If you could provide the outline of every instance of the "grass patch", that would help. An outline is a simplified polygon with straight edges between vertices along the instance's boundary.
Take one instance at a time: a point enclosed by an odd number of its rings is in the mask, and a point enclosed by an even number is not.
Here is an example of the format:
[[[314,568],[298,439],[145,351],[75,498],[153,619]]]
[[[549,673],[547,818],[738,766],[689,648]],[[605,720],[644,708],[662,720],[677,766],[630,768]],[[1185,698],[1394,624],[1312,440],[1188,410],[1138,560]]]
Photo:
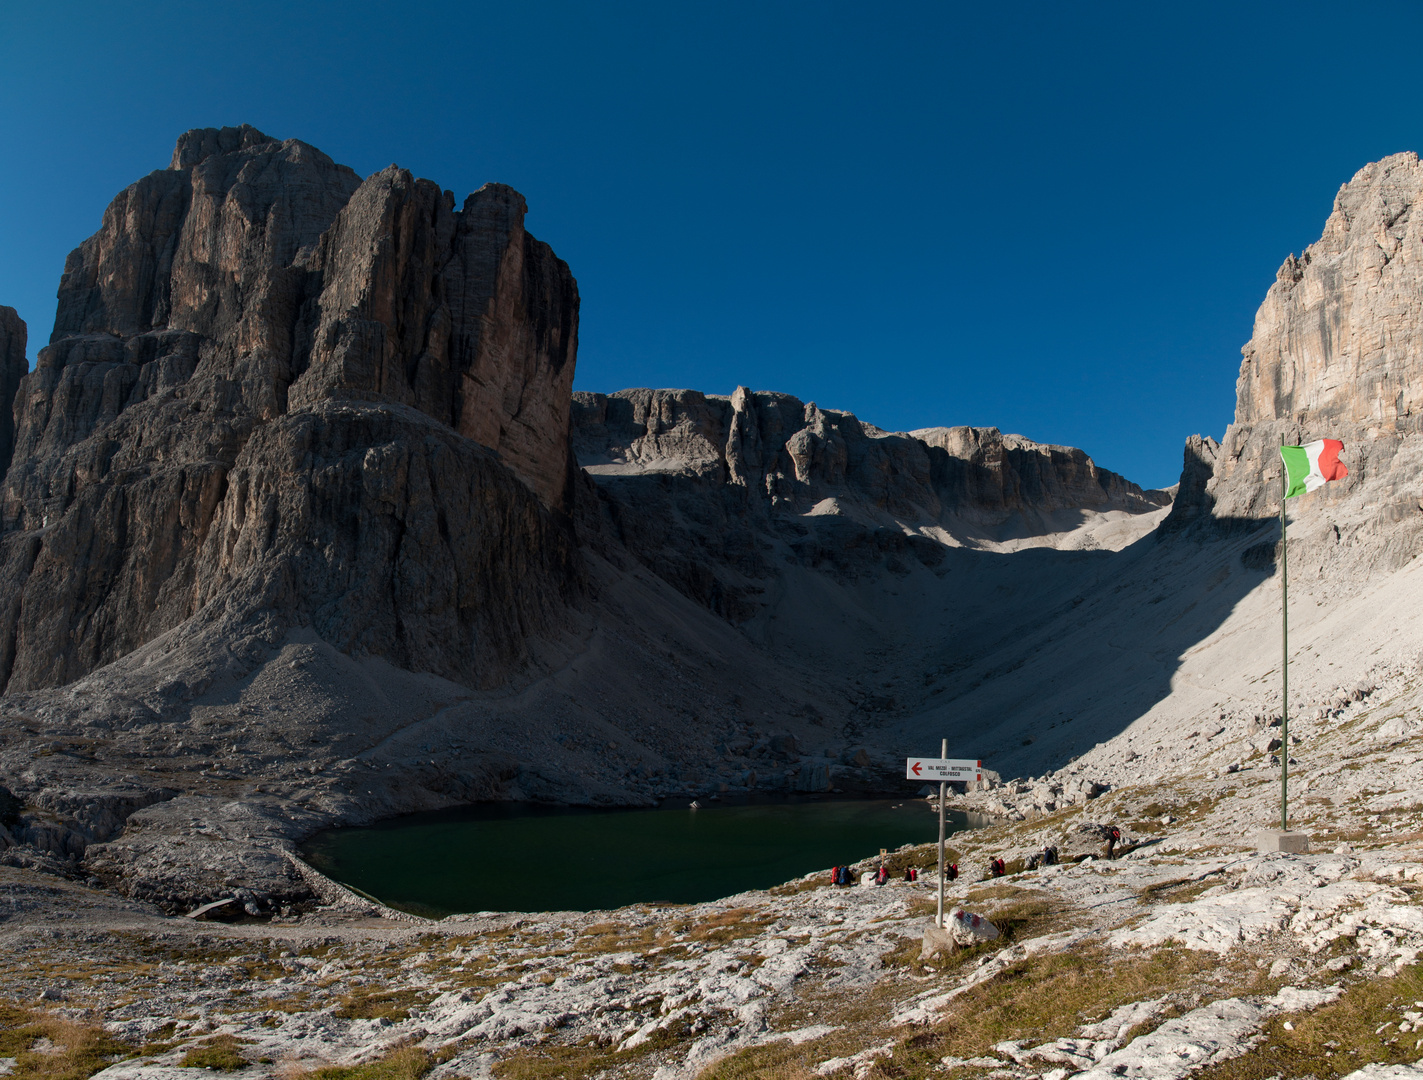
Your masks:
[[[575,942],[575,951],[580,954],[594,954],[628,952],[645,952],[654,947],[665,944],[671,940],[671,934],[664,932],[660,934],[655,926],[631,926],[611,922],[594,924],[584,929]]]
[[[730,909],[710,916],[696,923],[680,925],[676,928],[689,940],[720,944],[755,935],[763,928],[775,920],[755,908],[743,907]]]
[[[848,998],[841,989],[809,987],[802,990],[795,1002],[773,1013],[772,1028],[782,1030],[818,1023],[836,1024],[839,1029],[795,1046],[787,1042],[775,1042],[748,1048],[710,1065],[698,1075],[698,1080],[811,1080],[817,1076],[813,1069],[828,1058],[849,1056],[901,1033],[903,1029],[886,1029],[886,1022],[904,998],[924,988],[919,984],[907,984],[901,980],[882,980],[871,988]],[[850,1071],[835,1075],[849,1080]],[[913,945],[917,955],[918,941]]]
[[[817,1080],[817,1075],[807,1062],[804,1047],[793,1046],[783,1041],[740,1052],[710,1066],[699,1074],[696,1080]],[[824,1056],[823,1049],[816,1056]]]
[[[438,1059],[419,1047],[407,1045],[399,1047],[375,1061],[353,1066],[330,1066],[291,1074],[290,1080],[419,1080],[438,1063]]]
[[[1217,956],[1171,947],[1145,952],[1113,953],[1095,946],[1055,955],[1041,955],[1010,965],[993,978],[962,995],[951,1004],[949,1013],[929,1028],[900,1038],[890,1055],[877,1059],[868,1075],[906,1080],[925,1080],[943,1075],[941,1059],[949,1055],[966,1058],[987,1054],[995,1043],[1012,1038],[1040,1042],[1072,1034],[1082,1023],[1098,1021],[1119,1005],[1181,991],[1220,965]],[[705,1070],[698,1080],[748,1080],[765,1077],[777,1080],[809,1080],[817,1063],[830,1056],[842,1056],[902,1034],[902,1029],[885,1029],[886,1002],[878,1000],[854,1017],[834,1015],[847,1028],[799,1046],[777,1043],[742,1051]]]
[[[573,952],[583,954],[628,952],[645,953],[654,948],[667,948],[699,942],[718,945],[755,935],[776,919],[755,908],[739,907],[711,914],[703,918],[684,917],[664,923],[638,926],[609,922],[589,925],[576,941]]]
[[[1148,885],[1138,890],[1138,902],[1146,907],[1160,902],[1175,903],[1187,903],[1221,882],[1221,876],[1217,874],[1173,879]]]
[[[396,991],[357,991],[343,997],[339,1008],[333,1014],[341,1019],[387,1019],[393,1022],[403,1021],[409,1018],[410,1011],[433,1000],[432,995],[422,991],[408,989]]]
[[[830,887],[828,871],[824,873],[816,875],[812,878],[794,881],[773,887],[767,890],[770,895],[780,897],[791,896],[823,887]]]
[[[1072,907],[1046,894],[1037,893],[1011,899],[989,909],[988,917],[1000,931],[1003,939],[1010,943],[1040,936],[1062,929],[1067,923]]]
[[[936,843],[918,846],[906,851],[889,853],[883,863],[894,877],[902,877],[905,870],[913,866],[921,871],[937,871],[938,848]],[[961,863],[963,858],[959,851],[946,845],[945,854],[945,864]],[[878,865],[878,860],[873,861]]]
[[[903,1076],[917,1076],[933,1070],[943,1056],[973,1057],[987,1053],[995,1043],[1008,1039],[1024,1039],[1039,1042],[1071,1034],[1083,1022],[1100,1019],[1122,1004],[1162,995],[1186,985],[1192,976],[1217,966],[1218,958],[1175,948],[1165,948],[1112,960],[1104,950],[1089,949],[1029,959],[1010,966],[990,981],[969,991],[954,1003],[952,1013],[929,1031],[908,1038],[895,1049],[894,1062],[907,1070]]]
[[[225,1034],[205,1039],[187,1052],[179,1062],[179,1067],[211,1069],[216,1071],[229,1072],[241,1070],[251,1064],[240,1052],[240,1048],[248,1040],[240,1040],[231,1035]]]
[[[1322,1080],[1344,1076],[1370,1063],[1390,1064],[1413,1063],[1419,1056],[1419,1032],[1400,1033],[1397,1026],[1404,1011],[1417,1011],[1414,1002],[1423,999],[1423,969],[1415,964],[1389,979],[1367,979],[1355,983],[1335,1002],[1307,1013],[1275,1017],[1265,1027],[1262,1039],[1245,1055],[1193,1073],[1193,1080],[1265,1080],[1269,1077],[1312,1075]],[[1284,1029],[1288,1021],[1294,1030]]]
[[[49,1012],[0,1005],[0,1057],[15,1057],[15,1066],[7,1076],[16,1080],[83,1080],[118,1060],[133,1055],[133,1047],[118,1040],[98,1026],[83,1024]]]
[[[567,1078],[597,1076],[615,1068],[622,1068],[650,1054],[678,1044],[690,1033],[685,1024],[655,1032],[650,1039],[632,1050],[619,1053],[613,1048],[591,1040],[574,1045],[549,1044],[517,1052],[494,1064],[492,1074],[499,1080],[563,1080]]]

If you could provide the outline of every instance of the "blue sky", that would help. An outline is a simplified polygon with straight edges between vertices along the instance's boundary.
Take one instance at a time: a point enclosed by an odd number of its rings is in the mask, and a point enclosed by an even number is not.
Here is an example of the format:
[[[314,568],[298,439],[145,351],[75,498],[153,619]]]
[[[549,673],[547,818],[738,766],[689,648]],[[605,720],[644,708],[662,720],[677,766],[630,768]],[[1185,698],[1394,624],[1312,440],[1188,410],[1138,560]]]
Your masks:
[[[31,324],[31,356],[48,338],[64,255],[97,227],[104,205],[125,185],[166,163],[177,135],[188,128],[248,122],[277,137],[300,137],[365,174],[395,162],[462,194],[492,179],[514,184],[529,199],[528,227],[571,264],[583,297],[577,388],[607,391],[638,385],[784,390],[891,429],[971,422],[1084,448],[1100,463],[1150,487],[1176,482],[1185,436],[1221,433],[1231,418],[1240,347],[1280,261],[1317,238],[1337,188],[1370,159],[1423,146],[1423,98],[1417,87],[1423,8],[1413,4],[1142,4],[540,3],[235,2],[0,4],[0,297]]]

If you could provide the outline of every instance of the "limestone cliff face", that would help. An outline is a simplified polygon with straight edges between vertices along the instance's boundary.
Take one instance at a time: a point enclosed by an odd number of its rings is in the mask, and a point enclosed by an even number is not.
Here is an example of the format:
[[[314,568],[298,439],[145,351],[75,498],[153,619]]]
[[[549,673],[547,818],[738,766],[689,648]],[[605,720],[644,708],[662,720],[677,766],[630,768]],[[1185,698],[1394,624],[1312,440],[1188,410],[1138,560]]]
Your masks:
[[[846,412],[825,410],[787,394],[756,392],[740,386],[729,398],[690,390],[625,390],[612,395],[574,393],[572,442],[579,462],[596,481],[605,511],[605,527],[620,545],[686,594],[737,622],[753,616],[766,583],[787,560],[847,578],[903,566],[906,559],[938,564],[945,543],[980,542],[1011,522],[1019,535],[1052,532],[1044,519],[1058,510],[1151,513],[1170,501],[1164,492],[1148,492],[1097,466],[1079,449],[1043,445],[990,428],[932,428],[907,434],[884,432]]]
[[[1005,435],[995,428],[952,427],[924,429],[911,434],[929,447],[934,471],[934,486],[947,506],[970,512],[993,515],[1031,509],[1042,511],[1117,506],[1137,510],[1165,505],[1170,499],[1164,492],[1146,492],[1117,474],[1100,468],[1079,448],[1034,443],[1018,435]]]
[[[577,289],[565,265],[523,229],[524,201],[511,189],[486,185],[455,213],[451,195],[394,167],[365,180],[299,140],[278,141],[247,127],[189,132],[179,140],[169,169],[151,174],[118,195],[96,232],[66,262],[53,336],[16,394],[14,456],[0,497],[0,687],[16,690],[63,684],[130,651],[206,609],[278,611],[291,620],[314,623],[344,647],[481,686],[504,678],[533,634],[580,592],[580,574],[567,521],[567,402],[576,353]]]
[[[1423,165],[1411,151],[1363,167],[1338,193],[1320,239],[1298,257],[1287,257],[1256,315],[1252,337],[1245,347],[1237,387],[1236,425],[1285,420],[1362,425],[1375,434],[1416,430],[1423,401],[1423,323],[1418,314],[1423,280]]]
[[[884,432],[846,412],[825,410],[787,394],[756,392],[740,386],[729,398],[690,390],[625,390],[612,395],[574,394],[574,447],[580,463],[598,476],[660,474],[693,477],[741,489],[787,511],[804,510],[827,498],[854,499],[891,514],[934,520],[945,514],[1003,515],[1027,508],[1045,511],[1119,504],[1130,509],[1156,508],[1170,500],[1096,466],[1082,450],[1040,444],[990,428],[929,428],[907,434]]]
[[[1196,436],[1188,444],[1180,492],[1164,530],[1167,534],[1198,524],[1235,529],[1257,528],[1279,513],[1281,472],[1278,447],[1328,437],[1342,439],[1349,477],[1291,502],[1291,517],[1330,519],[1317,544],[1300,549],[1321,567],[1344,557],[1389,569],[1409,560],[1423,545],[1423,509],[1418,496],[1423,477],[1423,320],[1418,317],[1423,291],[1423,167],[1415,153],[1404,153],[1364,167],[1339,191],[1320,240],[1283,263],[1257,314],[1252,337],[1242,350],[1235,418],[1219,444]]]
[[[315,257],[325,283],[317,303],[322,317],[314,332],[310,362],[293,393],[298,407],[338,392],[343,396],[377,395],[410,405],[493,450],[550,506],[567,509],[569,403],[576,356],[578,293],[567,266],[522,227],[527,205],[517,191],[490,183],[469,196],[461,211],[455,212],[450,194],[393,166],[367,180],[336,218]]]
[[[28,364],[26,358],[27,328],[13,308],[0,306],[0,478],[4,477],[10,463],[14,441],[13,403],[20,382],[28,372]]]

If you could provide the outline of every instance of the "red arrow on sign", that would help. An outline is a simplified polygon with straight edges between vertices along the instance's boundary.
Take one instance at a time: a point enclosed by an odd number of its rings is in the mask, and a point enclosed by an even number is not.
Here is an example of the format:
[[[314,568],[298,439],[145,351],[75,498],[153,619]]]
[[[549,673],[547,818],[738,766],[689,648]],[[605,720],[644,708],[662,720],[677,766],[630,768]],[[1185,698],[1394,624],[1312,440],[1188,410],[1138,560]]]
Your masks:
[[[911,768],[916,776],[920,775],[921,771],[921,763],[918,761],[916,761]]]

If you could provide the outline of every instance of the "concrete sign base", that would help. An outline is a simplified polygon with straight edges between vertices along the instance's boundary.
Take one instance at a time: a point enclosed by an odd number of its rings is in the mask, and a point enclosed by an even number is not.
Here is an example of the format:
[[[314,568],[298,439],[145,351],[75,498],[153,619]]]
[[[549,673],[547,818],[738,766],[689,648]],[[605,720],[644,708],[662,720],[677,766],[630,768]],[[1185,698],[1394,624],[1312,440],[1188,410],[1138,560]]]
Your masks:
[[[1266,830],[1258,834],[1256,844],[1258,850],[1265,852],[1280,852],[1301,854],[1309,852],[1309,838],[1307,834],[1292,831]]]

